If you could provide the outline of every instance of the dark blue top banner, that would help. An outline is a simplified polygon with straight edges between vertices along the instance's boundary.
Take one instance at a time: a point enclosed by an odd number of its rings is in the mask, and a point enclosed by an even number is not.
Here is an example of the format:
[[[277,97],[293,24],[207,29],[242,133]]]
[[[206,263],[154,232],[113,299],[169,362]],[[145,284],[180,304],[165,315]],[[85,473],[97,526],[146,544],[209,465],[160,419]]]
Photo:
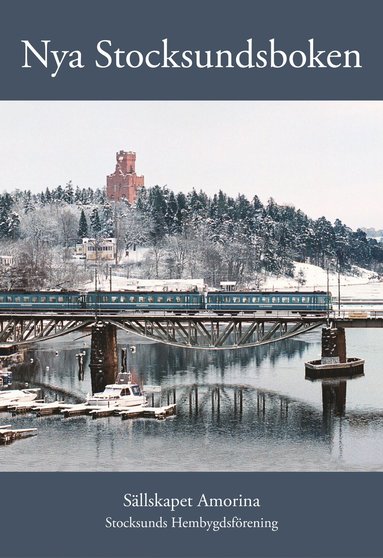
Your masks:
[[[243,0],[236,1],[220,0],[184,2],[173,0],[132,2],[119,0],[103,1],[84,1],[20,0],[6,3],[2,10],[1,54],[2,76],[1,98],[27,100],[65,99],[76,100],[255,100],[266,99],[297,100],[310,99],[377,100],[382,98],[382,59],[383,51],[381,39],[382,3],[374,0],[360,1],[348,0],[318,2],[303,0],[277,0],[266,2]]]

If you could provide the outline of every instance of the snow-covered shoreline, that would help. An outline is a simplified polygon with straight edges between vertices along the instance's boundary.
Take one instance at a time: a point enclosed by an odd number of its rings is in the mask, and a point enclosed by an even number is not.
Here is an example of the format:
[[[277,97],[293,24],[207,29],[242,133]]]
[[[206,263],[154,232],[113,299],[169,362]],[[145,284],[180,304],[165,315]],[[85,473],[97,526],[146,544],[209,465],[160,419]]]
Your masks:
[[[262,285],[262,289],[275,290],[289,289],[294,290],[318,290],[327,291],[327,282],[328,280],[329,290],[335,298],[338,294],[338,274],[329,272],[327,278],[327,271],[319,267],[305,263],[296,263],[295,266],[294,278],[270,276],[266,278]],[[375,299],[383,299],[383,283],[373,271],[360,268],[354,268],[358,275],[340,275],[340,286],[341,298]],[[305,281],[304,285],[300,285],[297,280],[300,272]]]
[[[329,280],[329,289],[334,298],[338,295],[338,274],[330,272],[327,278],[327,271],[314,265],[303,263],[296,263],[294,277],[278,276],[273,275],[265,277],[260,290],[277,290],[308,291],[315,290],[327,291],[327,280]],[[357,268],[357,275],[340,275],[341,298],[355,298],[363,300],[383,300],[383,283],[376,274],[369,270]],[[121,276],[112,276],[112,290],[165,290],[190,290],[194,288],[202,291],[203,285],[203,279],[165,280],[129,278]],[[98,288],[102,290],[110,290],[110,278],[98,276]],[[90,282],[83,286],[85,290],[94,290],[94,284]]]

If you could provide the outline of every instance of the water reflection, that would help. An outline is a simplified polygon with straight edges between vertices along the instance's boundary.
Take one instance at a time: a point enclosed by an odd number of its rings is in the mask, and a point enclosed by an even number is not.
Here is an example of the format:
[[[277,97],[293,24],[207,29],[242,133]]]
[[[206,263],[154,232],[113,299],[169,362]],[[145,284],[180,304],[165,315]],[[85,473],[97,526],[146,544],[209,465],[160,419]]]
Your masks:
[[[304,361],[315,359],[320,351],[320,332],[270,345],[236,351],[196,351],[143,342],[128,336],[121,336],[118,347],[136,345],[136,354],[128,353],[128,366],[143,384],[161,384],[161,402],[165,404],[177,397],[177,417],[160,422],[148,419],[124,421],[116,417],[94,420],[88,417],[65,419],[57,416],[37,420],[39,431],[38,441],[15,444],[6,449],[12,461],[3,462],[0,452],[0,467],[4,470],[19,470],[31,468],[35,470],[332,470],[356,469],[375,470],[383,466],[383,451],[376,440],[383,433],[383,419],[379,398],[371,387],[382,378],[379,366],[367,365],[366,377],[349,382],[346,389],[346,380],[327,382],[309,382],[305,380]],[[59,388],[83,399],[90,390],[89,357],[89,339],[73,339],[59,342],[45,343],[25,355],[25,364],[20,371],[20,379]],[[79,379],[77,357],[80,350],[84,352],[85,380]],[[20,426],[30,424],[30,418],[22,416],[15,418]],[[359,445],[367,446],[363,452],[356,453],[353,448]],[[359,347],[354,354],[364,354]],[[376,350],[371,342],[371,355]],[[365,415],[371,418],[363,422]]]

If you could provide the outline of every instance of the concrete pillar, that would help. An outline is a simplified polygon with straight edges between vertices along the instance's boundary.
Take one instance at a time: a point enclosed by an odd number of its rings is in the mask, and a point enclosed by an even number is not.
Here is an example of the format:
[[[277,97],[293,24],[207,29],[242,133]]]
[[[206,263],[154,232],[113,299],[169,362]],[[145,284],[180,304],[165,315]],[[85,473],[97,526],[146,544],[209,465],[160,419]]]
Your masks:
[[[344,328],[339,327],[335,328],[327,327],[322,329],[322,353],[321,364],[334,364],[347,362],[346,353],[346,347],[345,332]]]
[[[116,326],[109,324],[105,324],[100,322],[92,327],[91,348],[91,356],[90,363],[92,390],[93,393],[103,391],[107,384],[114,383],[117,375],[118,370],[117,337]]]

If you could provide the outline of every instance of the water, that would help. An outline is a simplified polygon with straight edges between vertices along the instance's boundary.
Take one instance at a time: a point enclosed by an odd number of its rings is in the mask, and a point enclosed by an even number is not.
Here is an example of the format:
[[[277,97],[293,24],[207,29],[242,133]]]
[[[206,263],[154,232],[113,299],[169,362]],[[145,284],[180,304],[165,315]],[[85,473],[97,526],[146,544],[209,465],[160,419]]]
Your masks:
[[[220,352],[180,349],[147,342],[123,335],[119,340],[122,345],[135,343],[137,350],[130,358],[130,368],[144,384],[161,384],[164,404],[176,391],[178,416],[162,421],[147,419],[122,420],[116,417],[93,420],[90,416],[63,419],[59,416],[39,418],[29,415],[11,417],[6,413],[0,413],[0,424],[11,423],[13,427],[38,427],[38,435],[0,447],[0,471],[346,471],[383,471],[383,409],[382,330],[346,330],[348,355],[366,358],[365,376],[346,382],[346,408],[343,414],[335,404],[322,405],[322,383],[304,380],[304,361],[317,359],[320,353],[320,330],[293,339],[263,347]],[[89,339],[78,335],[56,341],[45,342],[26,357],[34,362],[24,370],[24,379],[29,379],[31,367],[35,370],[30,381],[58,387],[83,399],[90,390],[90,379],[87,365],[84,381],[78,379],[76,355],[80,350],[86,351],[85,362],[89,361]],[[325,388],[326,393],[334,394],[343,387],[335,382]],[[242,386],[242,410],[240,406],[239,386]],[[218,387],[220,396],[218,409]]]

